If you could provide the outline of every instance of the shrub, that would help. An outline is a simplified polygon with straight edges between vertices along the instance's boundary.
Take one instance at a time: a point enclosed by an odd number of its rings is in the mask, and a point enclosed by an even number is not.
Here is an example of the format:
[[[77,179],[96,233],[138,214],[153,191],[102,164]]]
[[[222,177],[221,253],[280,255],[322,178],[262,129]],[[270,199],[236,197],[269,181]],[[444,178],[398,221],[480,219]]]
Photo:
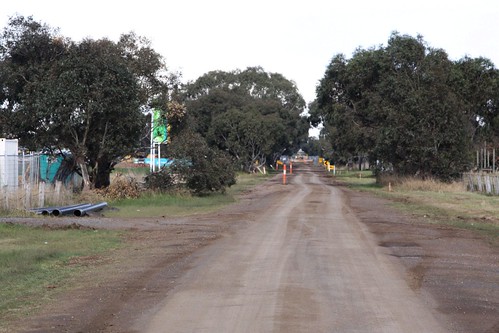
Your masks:
[[[200,195],[206,194],[212,192],[225,192],[226,188],[234,184],[236,180],[236,176],[231,159],[223,152],[217,149],[210,148],[202,136],[196,133],[189,131],[185,131],[172,141],[170,148],[170,153],[175,160],[171,167],[172,172],[179,175],[185,182],[186,185],[193,194]]]
[[[177,182],[174,175],[171,173],[171,169],[167,168],[163,168],[159,171],[151,174],[145,177],[145,187],[148,189],[160,192],[166,192],[174,188]]]

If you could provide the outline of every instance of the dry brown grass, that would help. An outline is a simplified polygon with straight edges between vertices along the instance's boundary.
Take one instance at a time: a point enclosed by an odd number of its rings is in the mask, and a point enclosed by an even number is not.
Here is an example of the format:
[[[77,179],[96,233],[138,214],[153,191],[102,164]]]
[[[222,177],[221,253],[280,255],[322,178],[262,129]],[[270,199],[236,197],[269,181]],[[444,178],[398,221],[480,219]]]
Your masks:
[[[408,211],[417,216],[423,216],[425,220],[430,220],[435,223],[442,223],[478,229],[488,233],[493,237],[497,237],[497,226],[499,226],[499,196],[491,196],[467,191],[464,181],[459,181],[448,183],[432,179],[422,179],[407,177],[400,177],[388,176],[382,180],[383,185],[380,194],[394,199],[397,207],[404,210]]]
[[[118,199],[133,198],[137,198],[142,194],[142,189],[138,179],[135,175],[115,174],[112,179],[110,186],[98,192],[100,194],[105,197],[113,200]]]
[[[438,193],[445,192],[456,193],[465,191],[465,184],[461,181],[456,181],[449,183],[433,179],[428,179],[424,180],[412,178],[407,178],[397,185],[401,190],[406,191],[421,191],[440,192]]]
[[[394,190],[405,192],[421,191],[426,192],[435,192],[440,193],[447,192],[452,193],[465,192],[466,188],[463,181],[445,182],[435,179],[424,179],[413,177],[404,177],[389,175],[387,175],[378,180],[378,183],[382,184],[385,189],[389,187]]]
[[[105,196],[97,190],[85,190],[75,195],[76,201],[80,203],[95,203],[105,201]]]

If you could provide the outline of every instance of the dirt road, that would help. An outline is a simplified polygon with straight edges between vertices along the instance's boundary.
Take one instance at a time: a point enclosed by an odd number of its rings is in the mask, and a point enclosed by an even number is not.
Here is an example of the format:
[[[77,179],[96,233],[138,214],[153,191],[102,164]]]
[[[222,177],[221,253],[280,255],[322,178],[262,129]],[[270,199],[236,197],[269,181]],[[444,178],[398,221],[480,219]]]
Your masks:
[[[369,234],[345,205],[338,189],[325,185],[315,173],[301,173],[293,177],[292,190],[283,194],[279,201],[269,209],[258,214],[248,228],[207,248],[198,254],[191,270],[180,280],[178,285],[165,300],[145,328],[145,332],[370,332],[444,332],[427,307],[407,285],[400,273],[379,249]]]
[[[16,332],[238,332],[468,332],[499,333],[499,269],[498,250],[472,232],[423,223],[389,209],[386,201],[330,184],[332,179],[323,176],[322,171],[302,165],[284,187],[277,177],[242,197],[238,203],[219,212],[201,216],[172,219],[118,219],[94,218],[53,220],[60,225],[77,223],[83,227],[119,229],[127,230],[129,246],[116,252],[109,258],[88,258],[88,272],[78,278],[73,289],[53,296],[55,301],[44,305],[43,311],[13,326]],[[34,224],[46,222],[24,219],[16,222]]]

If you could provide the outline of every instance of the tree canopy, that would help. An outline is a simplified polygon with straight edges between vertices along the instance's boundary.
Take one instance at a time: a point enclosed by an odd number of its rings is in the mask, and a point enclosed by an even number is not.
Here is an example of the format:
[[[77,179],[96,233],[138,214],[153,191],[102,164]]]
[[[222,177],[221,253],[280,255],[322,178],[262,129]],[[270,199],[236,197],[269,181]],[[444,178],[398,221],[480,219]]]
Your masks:
[[[305,117],[301,116],[305,108],[305,103],[295,84],[278,73],[268,73],[259,67],[251,67],[244,70],[236,70],[231,72],[217,71],[209,72],[186,86],[186,107],[192,119],[194,130],[206,138],[209,144],[227,152],[241,165],[250,170],[256,162],[263,163],[274,160],[287,149],[291,150],[307,139],[309,126]]]
[[[498,72],[488,60],[465,58],[457,62],[450,61],[444,50],[428,47],[421,36],[414,37],[393,33],[389,39],[387,46],[367,49],[358,49],[349,60],[342,54],[334,56],[317,88],[317,100],[311,111],[310,121],[314,125],[322,121],[336,158],[347,160],[365,153],[379,169],[391,169],[398,174],[451,179],[470,168],[473,156],[472,149],[480,139],[497,140],[498,96]]]
[[[32,19],[20,16],[11,18],[0,39],[0,78],[2,83],[0,99],[1,131],[4,136],[19,138],[23,146],[35,150],[46,149],[63,151],[68,148],[73,158],[75,170],[80,171],[87,187],[108,186],[111,169],[118,160],[136,149],[142,132],[147,125],[147,119],[143,112],[153,100],[166,102],[169,97],[170,81],[161,56],[152,49],[148,41],[132,33],[123,35],[117,43],[106,39],[97,40],[87,39],[80,42],[74,42],[58,35],[57,31]]]

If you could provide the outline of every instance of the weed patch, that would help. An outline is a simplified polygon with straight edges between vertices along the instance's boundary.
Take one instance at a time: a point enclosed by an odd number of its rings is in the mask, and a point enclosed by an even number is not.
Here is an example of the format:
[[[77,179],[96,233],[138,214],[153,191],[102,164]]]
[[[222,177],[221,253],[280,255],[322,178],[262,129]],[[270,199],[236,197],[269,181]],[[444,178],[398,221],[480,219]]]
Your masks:
[[[6,223],[8,224],[0,224],[0,283],[0,321],[22,315],[26,315],[27,311],[41,305],[45,297],[50,297],[46,289],[64,289],[68,277],[76,273],[85,266],[76,263],[79,259],[99,255],[109,250],[120,246],[121,240],[119,233],[110,231],[84,230],[77,228],[57,229],[41,227],[30,227]]]

